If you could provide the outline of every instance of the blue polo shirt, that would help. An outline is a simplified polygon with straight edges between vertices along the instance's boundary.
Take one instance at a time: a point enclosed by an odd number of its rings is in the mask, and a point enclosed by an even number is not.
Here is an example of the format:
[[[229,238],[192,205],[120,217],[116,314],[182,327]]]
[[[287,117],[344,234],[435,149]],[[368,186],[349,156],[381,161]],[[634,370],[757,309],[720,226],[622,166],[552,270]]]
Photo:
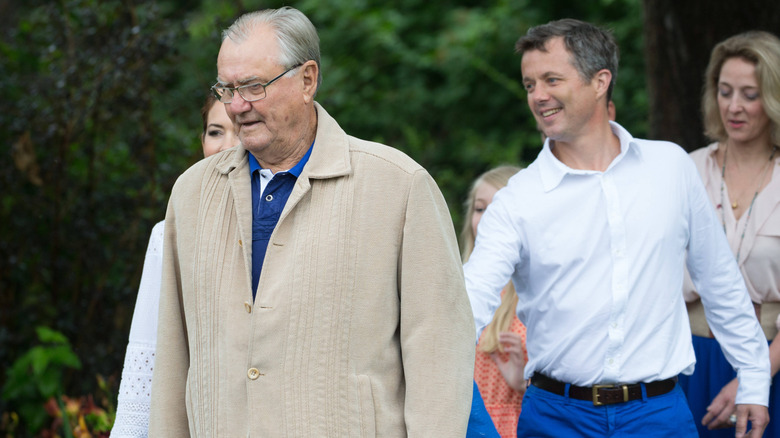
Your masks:
[[[253,224],[252,229],[252,289],[253,299],[255,298],[262,267],[270,237],[277,223],[296,182],[309,158],[313,148],[313,142],[305,155],[295,166],[287,171],[281,171],[271,175],[270,170],[262,168],[254,156],[250,152],[249,159],[252,189]]]

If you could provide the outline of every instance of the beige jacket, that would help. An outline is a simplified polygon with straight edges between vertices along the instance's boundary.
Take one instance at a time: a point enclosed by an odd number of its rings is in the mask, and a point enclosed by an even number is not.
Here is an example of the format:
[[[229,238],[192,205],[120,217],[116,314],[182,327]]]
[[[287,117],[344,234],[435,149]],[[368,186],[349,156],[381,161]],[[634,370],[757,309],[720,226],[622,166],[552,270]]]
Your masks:
[[[464,437],[471,404],[475,338],[473,318],[466,293],[451,216],[436,184],[425,170],[398,150],[348,136],[319,104],[315,146],[270,239],[254,304],[250,288],[252,225],[250,178],[246,150],[240,146],[197,163],[180,177],[173,188],[166,219],[158,340],[152,395],[150,437]]]

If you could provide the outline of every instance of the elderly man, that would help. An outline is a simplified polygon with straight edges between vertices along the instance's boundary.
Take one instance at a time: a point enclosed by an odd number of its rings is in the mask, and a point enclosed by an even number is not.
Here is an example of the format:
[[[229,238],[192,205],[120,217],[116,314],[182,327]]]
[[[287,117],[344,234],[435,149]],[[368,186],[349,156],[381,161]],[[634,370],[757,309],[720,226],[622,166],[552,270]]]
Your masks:
[[[698,436],[686,400],[676,381],[677,374],[692,372],[695,361],[681,288],[687,249],[688,268],[701,293],[712,329],[739,375],[737,437],[752,423],[751,437],[760,437],[768,419],[769,360],[766,340],[756,319],[743,280],[692,161],[681,147],[671,143],[637,139],[609,119],[608,104],[617,72],[618,50],[612,35],[595,26],[568,18],[533,28],[517,42],[528,103],[542,131],[548,136],[540,156],[497,194],[480,223],[475,249],[464,269],[479,331],[487,324],[499,302],[499,292],[511,277],[519,295],[519,317],[527,326],[528,363],[524,374],[531,382],[524,399],[518,429],[518,436],[602,437],[606,436],[691,437]]]
[[[213,87],[235,124],[242,145],[197,163],[180,177],[173,190],[167,212],[158,351],[154,373],[150,436],[273,437],[464,436],[471,402],[474,349],[473,320],[463,280],[456,241],[448,209],[433,179],[423,168],[397,150],[348,136],[314,98],[321,80],[319,42],[315,28],[302,13],[290,7],[244,14],[225,32],[218,58],[218,83]]]

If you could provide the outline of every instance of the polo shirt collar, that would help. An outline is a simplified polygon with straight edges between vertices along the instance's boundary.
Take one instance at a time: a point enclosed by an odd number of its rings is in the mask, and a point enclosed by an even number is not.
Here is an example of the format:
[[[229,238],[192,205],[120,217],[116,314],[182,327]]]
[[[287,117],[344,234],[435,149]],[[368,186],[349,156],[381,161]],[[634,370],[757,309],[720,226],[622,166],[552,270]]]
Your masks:
[[[304,167],[308,161],[313,149],[314,144],[316,140],[312,142],[306,153],[296,165],[290,169],[286,171],[281,171],[291,174],[296,177],[299,177]],[[252,153],[248,153],[248,158],[250,169],[250,174],[252,174],[257,170],[263,169],[262,167],[256,159]]]

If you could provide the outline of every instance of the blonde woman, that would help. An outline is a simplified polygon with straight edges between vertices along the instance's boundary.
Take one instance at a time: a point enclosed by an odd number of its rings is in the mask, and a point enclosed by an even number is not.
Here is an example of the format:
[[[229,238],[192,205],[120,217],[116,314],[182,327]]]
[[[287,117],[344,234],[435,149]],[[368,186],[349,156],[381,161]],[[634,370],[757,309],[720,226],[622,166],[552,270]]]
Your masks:
[[[502,303],[496,312],[492,321],[484,330],[479,340],[477,347],[474,378],[488,412],[502,438],[516,437],[517,425],[526,384],[523,377],[523,368],[527,360],[527,353],[525,345],[525,328],[516,315],[517,295],[510,281],[502,292]],[[485,210],[491,202],[495,193],[506,185],[510,177],[521,169],[513,166],[501,166],[486,172],[476,179],[472,186],[465,205],[464,226],[461,235],[462,257],[465,264],[474,247],[479,222]]]
[[[752,31],[733,36],[720,43],[713,49],[705,77],[705,89],[702,102],[705,134],[715,142],[691,153],[742,274],[769,346],[772,381],[769,400],[770,422],[764,432],[763,437],[780,437],[780,380],[776,377],[780,364],[780,258],[780,40],[768,32]],[[684,289],[696,357],[695,369],[692,376],[680,376],[680,385],[685,392],[701,437],[733,437],[736,417],[736,399],[738,383],[735,372],[724,356],[705,319],[703,305],[690,278],[686,278]]]

